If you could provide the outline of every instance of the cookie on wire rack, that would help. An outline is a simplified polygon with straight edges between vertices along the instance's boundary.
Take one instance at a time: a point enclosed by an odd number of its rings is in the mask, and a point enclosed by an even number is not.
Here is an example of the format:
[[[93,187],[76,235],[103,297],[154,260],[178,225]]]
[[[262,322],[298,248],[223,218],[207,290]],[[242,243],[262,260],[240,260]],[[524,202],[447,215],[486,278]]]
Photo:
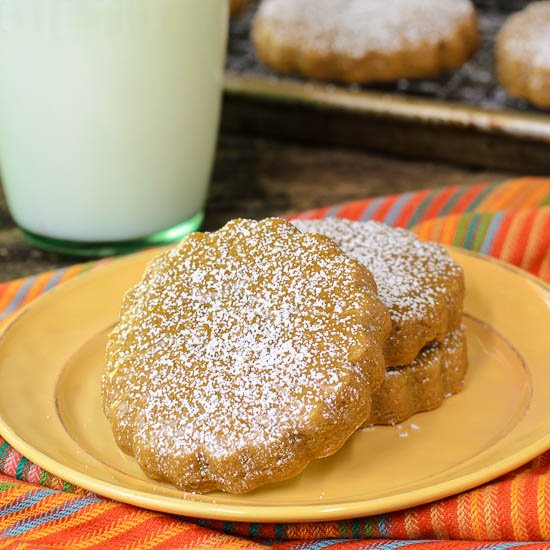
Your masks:
[[[498,35],[496,46],[496,56],[497,74],[500,82],[512,96],[521,99],[525,99],[542,108],[550,109],[550,1],[532,2],[523,10],[513,15],[508,19]]]
[[[279,72],[301,75],[308,78],[349,83],[388,82],[406,78],[418,78],[435,77],[445,71],[459,68],[476,51],[479,40],[476,13],[470,0],[263,0],[254,19],[252,38],[259,59]]]

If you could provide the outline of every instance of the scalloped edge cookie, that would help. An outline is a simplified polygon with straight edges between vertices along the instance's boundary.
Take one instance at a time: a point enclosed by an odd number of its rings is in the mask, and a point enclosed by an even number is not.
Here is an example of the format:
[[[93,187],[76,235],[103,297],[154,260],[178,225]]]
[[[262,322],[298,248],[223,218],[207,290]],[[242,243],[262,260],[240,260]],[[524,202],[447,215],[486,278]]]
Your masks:
[[[302,231],[318,233],[331,238],[341,247],[344,252],[364,265],[371,271],[377,284],[379,297],[389,310],[392,321],[392,331],[384,344],[384,353],[387,366],[396,366],[408,364],[415,359],[425,345],[433,341],[441,341],[447,334],[460,326],[465,288],[463,268],[452,260],[445,248],[436,243],[420,241],[412,232],[373,221],[362,222],[336,218],[326,218],[319,220],[293,220],[292,223]]]
[[[134,457],[148,476],[174,484],[182,490],[202,493],[216,489],[234,493],[246,492],[264,484],[287,479],[301,472],[311,460],[334,454],[369,416],[372,391],[382,383],[385,369],[382,345],[391,327],[388,311],[378,298],[373,277],[364,266],[346,256],[333,241],[320,235],[305,235],[283,220],[274,218],[261,221],[234,220],[215,233],[193,233],[176,248],[160,255],[148,265],[140,282],[124,296],[119,325],[109,334],[106,366],[102,381],[103,407],[119,447]]]
[[[498,79],[504,88],[513,96],[520,99],[525,99],[542,108],[550,109],[550,1],[542,1],[529,4],[521,11],[509,17],[502,28],[497,38],[495,55]]]
[[[259,59],[280,73],[297,74],[313,79],[351,83],[389,82],[407,78],[424,78],[435,77],[447,70],[457,69],[467,61],[477,49],[479,40],[476,12],[469,0],[388,0],[383,2],[368,0],[263,0],[255,17],[251,36]]]

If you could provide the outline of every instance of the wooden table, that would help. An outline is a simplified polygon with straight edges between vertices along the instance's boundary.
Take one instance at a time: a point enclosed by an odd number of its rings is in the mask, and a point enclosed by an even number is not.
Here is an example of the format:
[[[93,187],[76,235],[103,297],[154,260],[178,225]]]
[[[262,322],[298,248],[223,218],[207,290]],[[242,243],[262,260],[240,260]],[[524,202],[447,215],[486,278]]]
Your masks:
[[[215,229],[231,218],[242,217],[259,218],[282,213],[379,195],[425,188],[503,179],[517,174],[454,166],[442,163],[405,160],[350,150],[303,146],[298,144],[233,135],[223,135],[220,140],[204,229]],[[24,240],[9,215],[4,198],[0,192],[0,282],[83,261],[76,258],[47,253],[31,248]]]

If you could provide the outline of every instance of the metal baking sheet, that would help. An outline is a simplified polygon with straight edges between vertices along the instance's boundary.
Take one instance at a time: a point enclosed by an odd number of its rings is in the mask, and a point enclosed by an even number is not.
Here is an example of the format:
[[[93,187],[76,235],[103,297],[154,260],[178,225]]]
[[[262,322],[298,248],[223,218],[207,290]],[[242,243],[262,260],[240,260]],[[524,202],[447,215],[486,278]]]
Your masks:
[[[247,12],[232,24],[228,54],[226,84],[228,116],[224,122],[229,129],[259,133],[348,146],[366,147],[403,155],[440,158],[460,162],[524,170],[527,161],[532,172],[548,173],[550,169],[550,113],[537,109],[525,101],[515,100],[498,84],[494,70],[494,39],[509,14],[524,7],[528,2],[519,0],[478,0],[477,4],[481,37],[480,50],[463,67],[436,80],[401,80],[392,85],[346,85],[316,82],[278,74],[258,62],[249,39],[251,23],[258,2],[253,1]],[[442,137],[446,139],[445,143],[436,142]],[[377,139],[371,134],[378,131]]]

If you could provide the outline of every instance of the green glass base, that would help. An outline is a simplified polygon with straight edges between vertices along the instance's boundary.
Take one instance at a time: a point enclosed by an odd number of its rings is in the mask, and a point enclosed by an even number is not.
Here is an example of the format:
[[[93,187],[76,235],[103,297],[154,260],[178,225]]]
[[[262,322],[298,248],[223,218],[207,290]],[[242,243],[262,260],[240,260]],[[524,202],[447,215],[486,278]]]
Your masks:
[[[166,245],[177,242],[189,234],[199,229],[204,219],[204,213],[200,212],[192,218],[173,227],[164,230],[142,239],[117,242],[88,242],[64,240],[47,237],[33,233],[23,228],[20,228],[27,241],[33,246],[49,252],[91,258],[97,258],[130,253],[146,248],[157,246]]]

